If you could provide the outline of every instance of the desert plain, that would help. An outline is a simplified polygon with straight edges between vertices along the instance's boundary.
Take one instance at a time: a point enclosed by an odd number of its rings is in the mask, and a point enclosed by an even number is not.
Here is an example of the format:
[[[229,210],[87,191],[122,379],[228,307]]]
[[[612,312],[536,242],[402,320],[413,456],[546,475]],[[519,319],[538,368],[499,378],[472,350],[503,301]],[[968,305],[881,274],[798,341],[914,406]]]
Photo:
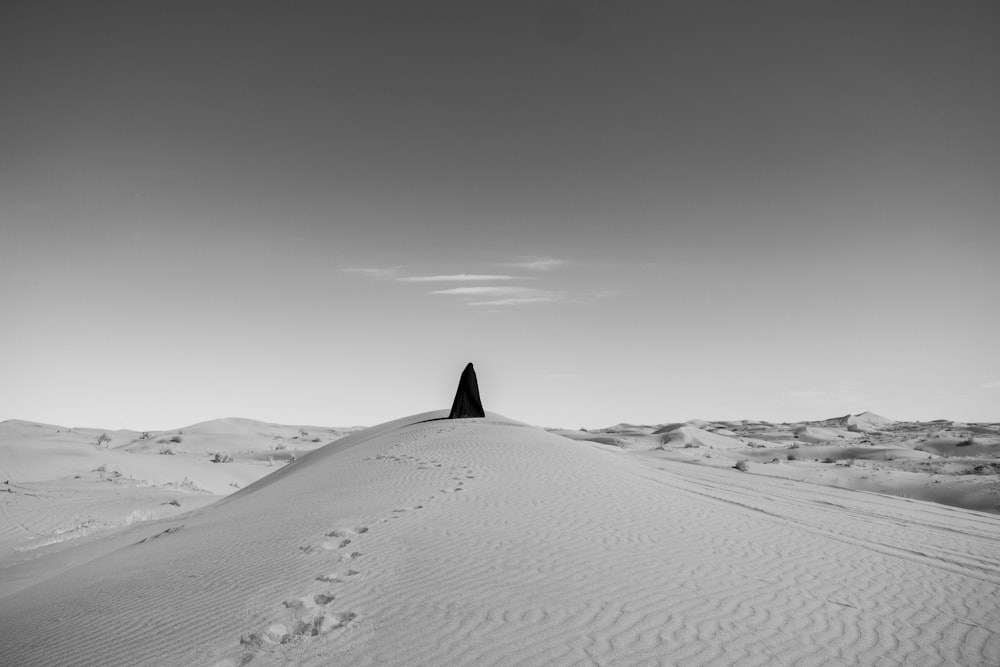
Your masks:
[[[447,419],[442,411],[414,415],[369,428],[271,424],[247,419],[221,419],[167,431],[142,432],[59,426],[12,420],[0,423],[0,665],[34,665],[995,665],[1000,664],[1000,425],[949,421],[903,422],[867,412],[819,421],[780,424],[751,420],[624,424],[589,430],[534,427],[491,412],[483,418]]]

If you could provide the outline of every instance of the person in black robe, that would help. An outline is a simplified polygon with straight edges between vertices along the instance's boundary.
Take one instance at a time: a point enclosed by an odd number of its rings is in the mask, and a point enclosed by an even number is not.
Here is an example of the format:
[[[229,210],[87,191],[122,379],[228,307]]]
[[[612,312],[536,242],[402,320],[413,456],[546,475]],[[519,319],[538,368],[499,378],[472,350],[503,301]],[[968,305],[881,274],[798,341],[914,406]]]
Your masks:
[[[479,392],[476,374],[472,363],[468,363],[462,374],[451,410],[448,419],[456,419],[474,417],[485,417],[485,412],[483,408]]]

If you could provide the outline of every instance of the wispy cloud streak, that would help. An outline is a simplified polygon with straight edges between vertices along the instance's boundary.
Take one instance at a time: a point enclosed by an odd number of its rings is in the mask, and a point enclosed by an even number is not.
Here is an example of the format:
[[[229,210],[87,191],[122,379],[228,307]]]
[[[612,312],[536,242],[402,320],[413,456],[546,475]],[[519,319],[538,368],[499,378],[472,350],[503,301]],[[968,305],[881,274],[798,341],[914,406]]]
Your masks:
[[[517,269],[537,271],[549,271],[570,263],[566,260],[548,257],[526,257],[517,262],[502,263],[498,265]]]
[[[470,299],[464,302],[470,306],[508,306],[547,303],[555,303],[565,301],[567,297],[565,293],[518,286],[466,286],[431,291],[429,294],[461,297]]]
[[[500,281],[523,280],[528,278],[519,276],[507,275],[473,274],[450,274],[448,275],[414,276],[404,276],[396,278],[396,281],[410,283],[435,282],[466,282],[489,281]]]
[[[431,294],[446,294],[463,296],[480,295],[488,295],[521,294],[535,292],[539,291],[531,288],[523,287],[493,286],[469,286],[465,287],[457,287],[430,291]]]
[[[395,277],[401,267],[379,268],[359,268],[349,267],[341,269],[344,273],[356,274],[371,278],[377,278],[382,279]]]
[[[510,273],[466,273],[411,275],[403,273],[402,267],[379,268],[359,267],[343,268],[342,272],[362,276],[375,280],[390,280],[396,283],[438,285],[439,289],[432,289],[426,294],[455,297],[462,305],[477,307],[506,306],[570,302],[574,300],[568,292],[520,285],[500,284],[476,285],[465,284],[460,286],[445,287],[449,284],[474,283],[509,283],[513,281],[539,281],[543,277],[538,274],[569,264],[567,260],[548,257],[521,257],[522,261],[493,264],[532,273],[537,275],[520,275],[516,272]]]

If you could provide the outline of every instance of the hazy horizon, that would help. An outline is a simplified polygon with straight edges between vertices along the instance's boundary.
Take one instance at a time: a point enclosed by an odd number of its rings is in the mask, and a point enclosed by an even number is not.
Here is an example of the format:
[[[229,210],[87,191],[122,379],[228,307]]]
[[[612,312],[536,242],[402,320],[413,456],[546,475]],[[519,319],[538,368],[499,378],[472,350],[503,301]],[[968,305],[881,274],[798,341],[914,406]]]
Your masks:
[[[6,84],[0,115],[0,359],[0,416],[72,426],[161,430],[228,416],[289,424],[368,425],[449,405],[463,365],[475,363],[485,408],[531,424],[572,428],[703,419],[811,420],[870,410],[896,420],[1000,421],[1000,356],[997,351],[1000,226],[1000,8],[992,2],[837,3],[369,3],[15,3],[0,10],[0,72]]]

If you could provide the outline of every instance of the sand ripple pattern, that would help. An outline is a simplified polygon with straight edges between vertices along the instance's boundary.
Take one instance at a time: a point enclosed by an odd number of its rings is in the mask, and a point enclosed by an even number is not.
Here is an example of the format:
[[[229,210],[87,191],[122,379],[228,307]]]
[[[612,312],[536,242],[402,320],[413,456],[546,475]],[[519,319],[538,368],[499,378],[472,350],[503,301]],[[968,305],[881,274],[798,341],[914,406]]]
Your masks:
[[[1000,518],[964,510],[711,468],[647,460],[510,423],[488,420],[426,421],[384,429],[304,457],[271,480],[182,521],[184,528],[109,555],[110,563],[92,563],[0,601],[0,661],[4,664],[419,665],[996,665],[1000,660]]]

